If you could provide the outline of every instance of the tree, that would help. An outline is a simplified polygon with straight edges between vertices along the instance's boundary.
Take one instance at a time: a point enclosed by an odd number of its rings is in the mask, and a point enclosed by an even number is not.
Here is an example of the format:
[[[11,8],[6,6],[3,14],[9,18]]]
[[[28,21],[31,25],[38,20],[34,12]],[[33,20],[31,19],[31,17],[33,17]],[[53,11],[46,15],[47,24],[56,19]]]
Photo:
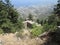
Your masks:
[[[60,0],[58,0],[58,3],[54,9],[54,14],[56,15],[57,21],[57,25],[60,26]]]
[[[37,23],[40,24],[40,20],[38,19],[37,18]]]
[[[10,0],[5,0],[5,2],[3,0],[0,0],[0,28],[3,30],[3,32],[8,33],[13,31],[17,31],[18,28],[20,29],[21,25],[15,25],[19,23],[22,23],[18,21],[18,16],[19,15],[15,8],[12,6],[12,4],[10,3]],[[17,28],[17,29],[16,29]],[[13,30],[14,29],[14,30]],[[16,30],[15,29],[16,29]]]
[[[49,35],[48,35],[51,39],[52,40],[47,40],[47,41],[46,45],[60,45],[60,28],[57,28],[57,26],[60,26],[60,0],[58,0],[58,3],[54,9],[54,14],[53,12],[54,15],[49,16],[47,24],[45,24],[45,27],[48,31],[50,29],[55,31],[51,32],[53,31],[49,32]],[[56,26],[56,27],[55,28],[55,26]]]
[[[32,14],[28,14],[30,15],[28,16],[29,20],[33,20],[33,18]]]

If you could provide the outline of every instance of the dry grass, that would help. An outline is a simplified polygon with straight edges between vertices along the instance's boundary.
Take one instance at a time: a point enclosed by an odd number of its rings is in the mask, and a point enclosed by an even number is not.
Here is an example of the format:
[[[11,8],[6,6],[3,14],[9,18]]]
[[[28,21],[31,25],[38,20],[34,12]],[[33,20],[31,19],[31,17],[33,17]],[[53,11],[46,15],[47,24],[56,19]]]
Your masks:
[[[0,41],[3,45],[40,45],[44,43],[44,41],[39,38],[34,38],[34,39],[32,39],[27,36],[24,39],[17,38],[15,34],[11,33],[10,34],[4,34],[4,35],[1,34],[0,36]],[[28,33],[28,31],[24,31],[24,33],[23,34],[25,34],[25,33],[29,35],[31,35]],[[26,32],[27,32],[27,33]],[[28,38],[27,37],[28,37]]]

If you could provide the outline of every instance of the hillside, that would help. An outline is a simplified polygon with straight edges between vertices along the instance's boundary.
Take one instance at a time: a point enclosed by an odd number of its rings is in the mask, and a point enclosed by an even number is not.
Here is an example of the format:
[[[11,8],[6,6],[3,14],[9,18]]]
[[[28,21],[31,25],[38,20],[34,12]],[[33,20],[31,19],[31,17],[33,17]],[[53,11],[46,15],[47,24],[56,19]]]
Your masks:
[[[17,8],[18,11],[21,17],[25,18],[28,17],[29,14],[31,14],[36,18],[43,19],[41,18],[45,19],[48,15],[49,16],[53,10],[53,6],[49,5],[45,6],[36,6],[24,7]]]

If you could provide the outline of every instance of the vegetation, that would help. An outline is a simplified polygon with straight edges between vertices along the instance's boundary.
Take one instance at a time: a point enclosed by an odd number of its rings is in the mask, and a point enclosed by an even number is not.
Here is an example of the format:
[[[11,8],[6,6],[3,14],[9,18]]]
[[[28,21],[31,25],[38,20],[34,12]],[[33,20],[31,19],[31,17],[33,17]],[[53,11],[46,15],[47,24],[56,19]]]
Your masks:
[[[38,18],[36,22],[39,24],[40,24],[40,20]]]
[[[18,27],[20,31],[22,25],[20,25],[21,21],[18,20],[18,15],[19,15],[17,11],[16,12],[16,8],[15,10],[14,8],[10,2],[10,0],[5,0],[5,2],[2,0],[0,0],[0,29],[2,29],[3,32],[6,33],[14,32],[18,30]],[[1,31],[2,30],[0,30],[0,31]]]
[[[52,31],[51,32],[49,33],[49,37],[52,39],[50,40],[48,40],[46,44],[43,45],[60,45],[60,28],[57,26],[60,26],[60,0],[58,0],[58,3],[54,9],[54,14],[53,12],[54,15],[49,16],[48,21],[45,25],[44,27],[46,27],[44,29]],[[53,31],[51,30],[55,30]]]
[[[59,11],[60,7],[60,0],[58,0],[58,3],[54,9],[54,11],[53,15],[52,15],[48,17],[48,21],[44,24],[44,26],[45,24],[44,29],[46,28],[46,30],[51,30],[49,29],[54,30],[56,30],[59,25],[60,27],[60,9]]]
[[[1,33],[15,33],[17,31],[19,32],[16,34],[17,37],[20,37],[20,36],[23,37],[22,33],[23,31],[20,31],[20,29],[22,29],[23,28],[23,25],[22,22],[24,21],[20,18],[20,19],[18,19],[19,14],[18,13],[15,8],[13,7],[13,5],[10,3],[10,0],[5,0],[5,2],[3,0],[0,0],[0,35]],[[60,0],[58,0],[58,3],[54,9],[54,11],[52,15],[48,17],[46,20],[42,20],[40,21],[38,18],[37,21],[36,21],[38,24],[41,24],[42,26],[36,26],[36,24],[31,25],[29,24],[30,27],[31,27],[32,30],[31,30],[31,35],[32,37],[36,37],[43,33],[43,32],[45,32],[45,31],[50,31],[53,32],[54,34],[53,34],[54,36],[50,36],[52,38],[52,41],[54,37],[56,40],[53,41],[60,42],[59,38],[60,38],[60,28],[57,28],[58,26],[60,26]],[[29,16],[28,16],[29,20],[32,20],[33,21],[33,16],[30,13]],[[56,36],[57,36],[57,37]],[[55,37],[56,37],[56,38]]]
[[[31,31],[32,37],[36,37],[43,33],[44,32],[43,27],[44,26],[36,26],[34,23],[33,28]]]
[[[30,15],[28,16],[29,20],[33,20],[33,18],[32,14],[28,14]]]
[[[3,0],[0,0],[0,34],[2,34],[3,33],[4,34],[4,33],[15,33],[14,35],[16,36],[16,37],[13,37],[16,38],[17,37],[17,38],[21,38],[22,40],[23,38],[27,38],[31,36],[31,37],[38,37],[41,34],[45,32],[48,32],[48,34],[41,36],[41,39],[43,36],[45,39],[46,37],[50,39],[48,39],[46,44],[44,43],[44,45],[60,45],[60,28],[58,26],[60,26],[60,0],[58,0],[58,3],[54,9],[54,11],[52,15],[48,17],[46,20],[41,20],[39,18],[36,20],[35,24],[31,24],[27,22],[27,25],[26,26],[30,28],[25,29],[22,30],[23,27],[23,23],[22,22],[23,22],[23,19],[18,17],[19,15],[15,8],[13,7],[13,5],[10,3],[10,0],[5,0],[3,1]],[[35,21],[33,20],[33,15],[32,14],[29,14],[28,18],[29,18],[29,20]],[[29,30],[28,32],[27,29]],[[41,24],[40,26],[39,24]],[[38,27],[37,25],[39,25]],[[16,34],[15,32],[17,32]],[[38,22],[36,23],[36,22]],[[32,33],[30,34],[30,33]],[[45,36],[47,36],[45,37]],[[38,41],[38,39],[37,40]],[[26,32],[25,32],[26,31]],[[30,31],[31,31],[31,32]],[[34,40],[35,41],[35,40]],[[34,42],[35,43],[35,42]],[[53,44],[54,43],[54,44]]]

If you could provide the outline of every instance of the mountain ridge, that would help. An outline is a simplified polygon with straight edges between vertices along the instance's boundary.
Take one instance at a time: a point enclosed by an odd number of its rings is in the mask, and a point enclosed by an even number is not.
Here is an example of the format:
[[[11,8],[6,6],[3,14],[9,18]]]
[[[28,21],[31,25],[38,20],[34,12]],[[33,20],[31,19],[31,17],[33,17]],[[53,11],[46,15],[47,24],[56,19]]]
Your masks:
[[[47,5],[47,6],[30,6],[30,7],[21,7],[16,10],[19,12],[20,16],[18,16],[24,18],[24,19],[28,17],[29,14],[32,14],[35,18],[39,18],[42,19],[43,17],[44,19],[50,15],[51,15],[51,12],[53,11],[53,6],[50,5]],[[45,17],[45,18],[44,18]]]

